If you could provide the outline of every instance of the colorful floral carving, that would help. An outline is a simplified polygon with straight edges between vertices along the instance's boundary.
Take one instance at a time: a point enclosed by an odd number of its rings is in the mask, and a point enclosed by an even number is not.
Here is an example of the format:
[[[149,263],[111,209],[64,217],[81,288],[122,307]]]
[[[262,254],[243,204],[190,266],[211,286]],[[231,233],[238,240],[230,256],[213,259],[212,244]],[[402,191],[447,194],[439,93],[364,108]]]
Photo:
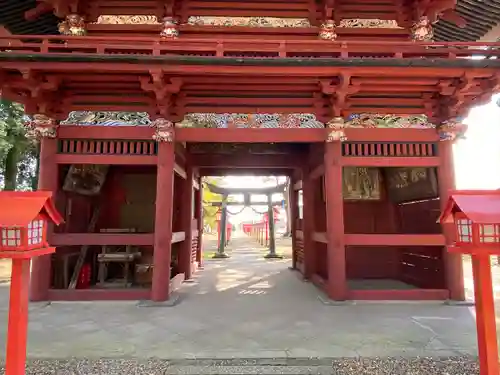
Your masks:
[[[452,118],[442,123],[437,129],[441,141],[454,141],[458,139],[462,139],[465,137],[465,133],[467,129],[467,125],[463,124],[460,120],[456,118]]]
[[[391,20],[369,19],[342,19],[337,27],[350,28],[389,28],[393,29],[397,28],[401,28],[395,20]]]
[[[421,16],[419,21],[414,24],[412,28],[412,39],[415,41],[424,42],[428,42],[432,41],[434,36],[433,31],[432,24],[427,16]]]
[[[179,36],[179,32],[178,30],[176,21],[171,17],[164,17],[163,20],[163,25],[162,29],[160,33],[161,38],[166,39],[174,39],[178,37]]]
[[[145,112],[127,112],[105,111],[72,111],[66,120],[60,122],[61,125],[90,125],[113,126],[148,126],[152,123],[147,113]]]
[[[100,15],[96,23],[99,24],[160,24],[156,16],[148,15],[137,15],[133,16],[127,15]]]
[[[343,142],[347,140],[347,138],[344,130],[345,126],[345,122],[343,118],[341,117],[335,117],[327,123],[328,133],[328,135],[326,141],[329,142],[334,142],[338,141]]]
[[[311,27],[310,21],[307,19],[293,19],[269,17],[220,17],[216,16],[212,17],[208,16],[192,16],[188,18],[188,25],[204,26],[208,25],[213,26],[231,26],[254,27]]]
[[[58,26],[58,31],[59,29],[60,34],[71,36],[82,36],[86,35],[86,31],[84,18],[77,14],[70,14],[66,16],[65,21],[60,22]]]
[[[323,40],[334,41],[337,39],[337,35],[335,31],[335,21],[331,20],[327,20],[324,24],[321,25],[319,33],[319,38]]]
[[[358,128],[362,127],[373,128],[436,128],[434,124],[428,122],[427,117],[424,115],[400,116],[392,114],[378,114],[363,113],[359,114],[353,114],[349,116],[345,125],[348,128]]]
[[[171,122],[163,118],[158,118],[151,123],[151,127],[155,127],[155,134],[153,135],[153,139],[158,142],[174,142],[174,124]]]
[[[45,138],[57,138],[57,122],[53,119],[45,115],[37,114],[33,116],[32,120],[25,123],[26,130],[26,134],[28,138],[38,139]]]
[[[225,114],[207,113],[197,113],[195,114],[188,114],[182,122],[178,123],[178,126],[183,127],[221,128],[235,127],[238,128],[324,128],[324,124],[318,121],[313,114],[247,114],[229,113]]]

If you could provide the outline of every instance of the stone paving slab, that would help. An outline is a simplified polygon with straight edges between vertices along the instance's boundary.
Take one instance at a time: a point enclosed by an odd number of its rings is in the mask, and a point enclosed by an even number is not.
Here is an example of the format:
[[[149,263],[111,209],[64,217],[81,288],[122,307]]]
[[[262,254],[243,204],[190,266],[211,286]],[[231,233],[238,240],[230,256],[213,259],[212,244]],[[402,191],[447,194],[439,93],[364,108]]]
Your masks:
[[[205,262],[205,269],[196,274],[193,282],[184,284],[180,291],[181,301],[176,307],[139,307],[136,302],[103,302],[59,303],[33,305],[30,312],[28,355],[31,359],[106,358],[121,360],[125,358],[155,358],[159,360],[199,358],[284,358],[307,357],[333,358],[382,357],[444,357],[477,355],[475,325],[470,307],[439,304],[359,304],[340,306],[325,306],[318,298],[318,290],[311,285],[300,280],[289,268],[292,260],[265,260],[266,249],[246,238],[233,238],[230,259]],[[0,285],[0,319],[7,321],[8,287]],[[0,353],[4,354],[7,323],[0,326]],[[207,241],[207,250],[215,244]]]

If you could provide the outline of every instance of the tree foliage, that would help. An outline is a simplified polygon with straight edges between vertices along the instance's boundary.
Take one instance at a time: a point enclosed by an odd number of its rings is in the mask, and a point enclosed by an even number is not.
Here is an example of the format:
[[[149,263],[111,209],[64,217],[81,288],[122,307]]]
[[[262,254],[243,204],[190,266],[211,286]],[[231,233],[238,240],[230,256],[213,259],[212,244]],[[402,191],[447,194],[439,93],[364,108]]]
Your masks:
[[[24,125],[26,118],[22,105],[5,100],[0,98],[0,168],[1,184],[5,190],[30,190],[36,187],[38,150],[36,143],[32,140],[26,137],[26,130]]]
[[[215,207],[210,204],[212,202],[222,202],[222,195],[216,194],[210,191],[210,190],[206,184],[207,180],[205,180],[202,185],[202,191],[203,211],[204,225],[208,225],[212,228],[215,228],[216,222],[216,215],[220,207]],[[215,186],[218,181],[212,180],[208,181]]]

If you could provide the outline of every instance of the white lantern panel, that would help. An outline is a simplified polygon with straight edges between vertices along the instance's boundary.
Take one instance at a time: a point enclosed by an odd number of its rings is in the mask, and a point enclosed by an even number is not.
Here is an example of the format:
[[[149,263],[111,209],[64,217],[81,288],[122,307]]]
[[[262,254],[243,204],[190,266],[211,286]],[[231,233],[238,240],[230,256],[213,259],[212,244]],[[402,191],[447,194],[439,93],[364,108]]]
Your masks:
[[[21,229],[19,228],[2,228],[2,246],[11,247],[21,246]]]
[[[31,245],[36,245],[41,243],[42,242],[43,234],[43,220],[36,220],[29,223],[28,228],[28,244]]]
[[[457,219],[456,222],[458,233],[459,241],[462,242],[472,242],[472,223],[470,220],[466,219]]]
[[[484,224],[479,226],[480,233],[479,238],[480,238],[480,242],[487,243],[496,243],[500,242],[500,226],[496,224]]]

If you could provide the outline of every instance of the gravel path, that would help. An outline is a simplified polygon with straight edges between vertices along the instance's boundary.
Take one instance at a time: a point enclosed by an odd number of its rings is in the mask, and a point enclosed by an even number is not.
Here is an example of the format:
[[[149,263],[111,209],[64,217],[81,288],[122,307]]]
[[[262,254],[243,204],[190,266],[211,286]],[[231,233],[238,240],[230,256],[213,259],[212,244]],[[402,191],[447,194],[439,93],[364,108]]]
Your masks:
[[[155,375],[196,374],[200,375],[211,374],[230,374],[234,375],[245,374],[290,374],[361,375],[475,375],[480,373],[475,358],[467,357],[447,357],[445,358],[383,358],[307,359],[293,358],[267,359],[191,360],[168,361],[155,359],[145,360],[120,359],[84,360],[75,359],[69,360],[37,360],[29,363],[27,369],[27,375]]]

